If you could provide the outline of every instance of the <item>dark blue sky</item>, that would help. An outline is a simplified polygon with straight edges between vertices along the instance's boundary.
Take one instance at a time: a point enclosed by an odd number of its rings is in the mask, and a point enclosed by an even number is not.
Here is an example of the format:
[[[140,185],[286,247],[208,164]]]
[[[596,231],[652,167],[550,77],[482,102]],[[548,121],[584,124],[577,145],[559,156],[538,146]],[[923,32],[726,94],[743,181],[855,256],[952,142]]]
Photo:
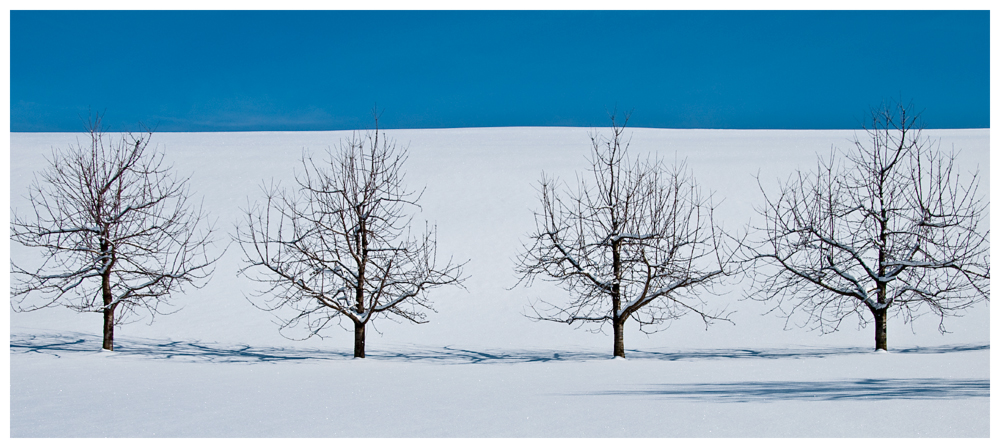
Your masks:
[[[886,99],[902,99],[920,108],[928,128],[989,128],[989,11],[747,12],[677,11],[477,11],[303,11],[145,11],[141,12],[11,11],[10,52],[11,131],[80,131],[88,111],[105,111],[105,122],[117,128],[141,122],[157,126],[158,131],[327,130],[370,127],[372,106],[385,110],[380,123],[385,128],[520,126],[605,126],[609,109],[633,109],[632,126],[676,128],[813,129],[856,128],[870,107]]]

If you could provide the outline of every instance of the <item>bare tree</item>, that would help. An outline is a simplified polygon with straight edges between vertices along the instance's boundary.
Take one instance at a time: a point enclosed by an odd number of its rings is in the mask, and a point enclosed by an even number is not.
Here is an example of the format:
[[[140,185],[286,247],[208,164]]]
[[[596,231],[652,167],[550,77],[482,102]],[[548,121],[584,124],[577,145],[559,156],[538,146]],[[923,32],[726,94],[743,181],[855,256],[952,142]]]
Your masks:
[[[257,292],[264,300],[259,307],[273,312],[285,307],[293,311],[292,317],[283,320],[281,330],[303,325],[309,338],[345,316],[352,324],[355,336],[354,357],[365,357],[365,326],[377,316],[396,317],[416,323],[426,323],[426,310],[433,310],[425,293],[435,287],[461,284],[462,265],[449,261],[439,266],[437,259],[436,229],[426,229],[421,233],[411,232],[412,210],[422,195],[405,189],[402,169],[407,157],[405,148],[397,150],[394,142],[378,132],[378,116],[374,132],[342,141],[337,151],[327,149],[327,160],[317,161],[307,154],[302,159],[303,172],[296,176],[296,189],[291,191],[272,185],[264,186],[265,202],[248,207],[245,221],[237,230],[236,238],[242,247],[247,265],[241,271],[242,275],[267,286]]]
[[[623,328],[629,318],[639,323],[641,331],[652,332],[661,324],[690,313],[698,315],[707,325],[716,320],[729,320],[724,313],[707,311],[697,292],[709,289],[730,272],[729,258],[732,254],[723,243],[724,233],[713,221],[713,205],[710,196],[704,196],[684,162],[668,168],[660,159],[630,160],[627,153],[629,143],[623,136],[628,117],[619,125],[612,114],[612,138],[591,135],[592,149],[590,158],[592,185],[578,178],[577,189],[557,193],[558,182],[543,175],[539,187],[543,210],[535,213],[536,229],[518,262],[519,283],[529,284],[540,275],[566,289],[573,296],[567,305],[544,302],[532,305],[536,319],[571,324],[597,323],[599,331],[605,323],[611,323],[614,333],[614,357],[625,357]]]
[[[978,193],[978,171],[963,178],[955,164],[955,153],[940,152],[937,144],[923,137],[912,107],[890,102],[872,111],[863,140],[856,137],[851,151],[831,151],[829,158],[819,160],[815,173],[799,171],[780,185],[777,195],[765,196],[765,205],[758,210],[765,224],[758,230],[767,235],[754,248],[757,282],[750,296],[755,299],[777,301],[776,309],[790,319],[793,314],[804,314],[807,324],[826,332],[835,331],[848,316],[857,316],[862,327],[867,321],[866,309],[875,322],[875,349],[887,351],[887,316],[891,309],[909,321],[925,307],[940,317],[939,330],[944,332],[944,316],[954,315],[980,301],[989,299],[989,232],[981,224],[988,216],[988,204]]]
[[[11,241],[27,247],[41,249],[41,261],[30,267],[12,262],[12,308],[16,311],[29,311],[54,306],[64,306],[82,312],[103,313],[103,349],[113,350],[114,327],[145,311],[153,319],[169,301],[169,294],[182,291],[185,284],[200,288],[213,271],[209,267],[216,259],[207,255],[212,228],[201,228],[205,217],[200,208],[189,204],[188,179],[175,176],[157,147],[149,147],[151,132],[127,133],[115,138],[103,132],[100,114],[90,122],[89,143],[64,150],[53,150],[48,168],[36,176],[28,195],[32,211],[27,217],[11,211]]]

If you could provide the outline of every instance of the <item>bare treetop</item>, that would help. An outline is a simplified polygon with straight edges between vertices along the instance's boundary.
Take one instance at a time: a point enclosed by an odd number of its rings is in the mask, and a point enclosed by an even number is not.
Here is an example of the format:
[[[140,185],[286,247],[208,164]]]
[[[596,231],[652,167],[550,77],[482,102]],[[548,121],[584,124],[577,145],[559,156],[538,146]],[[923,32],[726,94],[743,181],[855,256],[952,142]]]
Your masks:
[[[620,126],[612,115],[612,137],[591,135],[592,149],[589,160],[592,184],[580,178],[575,188],[559,193],[559,182],[543,175],[539,188],[543,210],[535,214],[536,228],[522,254],[517,268],[523,282],[528,285],[539,276],[559,284],[572,296],[566,305],[545,301],[533,307],[538,319],[566,323],[612,323],[615,333],[615,356],[624,356],[623,330],[625,321],[632,317],[644,332],[656,331],[658,325],[691,313],[708,322],[727,319],[722,313],[707,311],[699,295],[729,273],[731,254],[722,240],[726,237],[712,219],[714,206],[710,196],[704,196],[684,162],[667,167],[660,159],[630,160],[627,153],[629,142],[623,136],[628,116]]]
[[[766,205],[759,210],[765,225],[758,229],[766,235],[755,248],[760,280],[750,297],[761,300],[775,299],[787,317],[803,312],[807,322],[824,331],[835,331],[848,316],[857,316],[864,325],[867,309],[876,321],[876,349],[886,349],[886,312],[893,309],[908,321],[925,309],[940,317],[940,330],[944,331],[944,318],[989,298],[989,231],[981,224],[988,215],[988,204],[978,192],[978,172],[962,175],[955,163],[956,154],[938,151],[938,144],[922,136],[918,120],[911,107],[893,103],[873,110],[863,139],[856,138],[851,151],[832,151],[828,158],[819,160],[815,173],[799,171],[781,185],[777,195],[765,195]]]
[[[412,215],[421,194],[404,188],[402,167],[407,158],[406,151],[378,132],[376,118],[376,130],[363,136],[356,135],[342,142],[338,150],[328,150],[325,159],[317,162],[310,153],[302,157],[303,172],[296,176],[296,188],[290,191],[273,184],[263,187],[265,201],[248,207],[245,222],[237,230],[237,238],[244,252],[246,265],[240,272],[265,286],[255,294],[264,300],[257,306],[272,311],[287,309],[292,311],[291,317],[283,318],[282,329],[304,326],[307,336],[319,335],[323,329],[345,317],[355,325],[355,356],[364,357],[365,325],[377,315],[392,316],[416,323],[426,323],[426,311],[433,309],[426,294],[429,289],[446,285],[461,285],[461,265],[449,260],[441,265],[437,258],[436,231],[432,227],[416,234],[412,230]]]
[[[27,193],[33,211],[27,217],[12,211],[11,240],[19,244],[41,250],[42,262],[32,267],[12,261],[12,306],[15,311],[29,311],[52,306],[64,306],[78,311],[104,313],[104,349],[113,350],[113,327],[143,313],[152,317],[163,312],[160,307],[170,304],[169,295],[183,290],[185,284],[200,288],[213,271],[209,268],[216,259],[207,255],[213,229],[202,224],[205,216],[201,209],[191,204],[186,178],[178,178],[164,162],[162,151],[149,146],[151,133],[124,134],[117,139],[102,132],[99,115],[91,124],[89,144],[53,151],[47,169],[37,174]]]

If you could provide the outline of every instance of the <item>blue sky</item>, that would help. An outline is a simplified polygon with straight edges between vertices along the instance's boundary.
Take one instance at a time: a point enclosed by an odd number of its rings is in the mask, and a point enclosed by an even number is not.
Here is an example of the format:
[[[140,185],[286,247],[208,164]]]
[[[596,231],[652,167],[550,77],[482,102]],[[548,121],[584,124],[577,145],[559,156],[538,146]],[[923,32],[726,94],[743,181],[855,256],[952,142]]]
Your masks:
[[[671,128],[810,129],[857,128],[869,108],[886,99],[901,99],[920,108],[928,128],[989,128],[989,11],[835,11],[791,12],[755,11],[266,11],[10,11],[10,55],[11,131],[80,131],[88,111],[104,111],[106,123],[118,128],[143,122],[163,131],[332,130],[370,127],[373,105],[384,111],[380,123],[383,128],[423,128],[513,126],[605,126],[609,109],[633,110],[632,126]]]

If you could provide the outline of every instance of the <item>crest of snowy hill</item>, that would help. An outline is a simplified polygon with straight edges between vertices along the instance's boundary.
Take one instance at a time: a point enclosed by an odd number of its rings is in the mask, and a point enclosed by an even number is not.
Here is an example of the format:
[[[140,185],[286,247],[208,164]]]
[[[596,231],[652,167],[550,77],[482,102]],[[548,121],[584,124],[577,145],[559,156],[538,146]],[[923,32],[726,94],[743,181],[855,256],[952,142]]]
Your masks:
[[[407,187],[418,191],[425,188],[414,222],[437,225],[439,256],[467,260],[465,288],[435,289],[429,296],[437,313],[428,313],[429,324],[418,325],[381,320],[369,329],[368,347],[375,352],[409,343],[424,347],[490,347],[500,350],[556,350],[568,347],[585,352],[611,350],[610,327],[597,334],[561,324],[529,320],[530,302],[560,302],[568,293],[543,281],[516,287],[515,261],[534,225],[532,211],[540,208],[536,184],[542,173],[571,182],[587,168],[591,133],[609,133],[605,128],[522,128],[384,130],[410,153],[404,169]],[[669,162],[684,159],[702,188],[715,194],[716,221],[732,232],[745,227],[754,216],[754,207],[763,200],[756,178],[768,189],[797,169],[810,169],[833,146],[847,149],[856,133],[850,130],[798,131],[754,130],[680,130],[635,128],[626,130],[632,157],[658,156]],[[244,208],[260,198],[262,181],[292,186],[304,151],[319,154],[351,135],[350,131],[320,132],[162,133],[151,136],[180,176],[190,176],[191,196],[200,200],[220,231],[217,250],[226,247]],[[239,248],[232,245],[216,265],[214,276],[203,289],[189,289],[171,300],[179,306],[174,313],[122,327],[117,333],[122,338],[195,341],[232,345],[350,350],[352,333],[335,327],[322,333],[328,338],[294,342],[279,335],[275,316],[254,307],[246,298],[257,286],[235,273],[242,266]],[[703,298],[713,308],[728,310],[735,325],[723,321],[708,328],[696,317],[676,321],[661,331],[647,336],[631,325],[625,330],[628,350],[697,349],[725,349],[735,347],[786,347],[796,345],[869,348],[873,326],[858,330],[857,321],[846,321],[837,333],[825,335],[793,327],[785,331],[785,320],[767,313],[769,304],[744,299],[745,285],[729,282]],[[890,318],[890,346],[898,347],[982,344],[989,341],[989,304],[979,304],[964,316],[947,322],[950,333],[939,334],[935,316],[926,316],[910,324]],[[34,173],[45,168],[52,148],[65,149],[85,139],[85,135],[65,133],[11,133],[11,209],[21,212],[30,210],[25,195]],[[11,313],[11,334],[100,333],[100,315],[55,308],[28,313]],[[982,183],[979,194],[989,195],[989,130],[926,130],[924,134],[939,141],[942,149],[958,149],[957,163],[962,173],[980,169]],[[32,252],[12,244],[11,258],[32,257]],[[284,334],[292,338],[306,336],[291,331]]]

